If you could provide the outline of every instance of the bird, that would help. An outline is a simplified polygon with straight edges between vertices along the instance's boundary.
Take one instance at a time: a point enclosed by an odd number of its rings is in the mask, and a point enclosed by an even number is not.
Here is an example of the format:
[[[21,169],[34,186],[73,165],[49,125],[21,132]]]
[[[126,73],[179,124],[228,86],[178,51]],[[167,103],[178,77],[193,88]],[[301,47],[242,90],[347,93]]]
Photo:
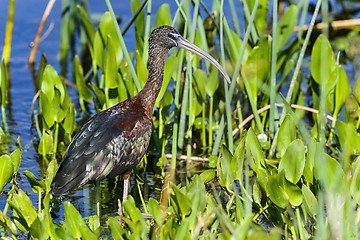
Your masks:
[[[160,26],[152,31],[149,38],[149,49],[148,78],[142,90],[136,95],[92,116],[82,127],[79,131],[73,138],[67,149],[51,183],[51,193],[56,196],[65,194],[79,188],[89,182],[111,178],[119,175],[123,175],[124,182],[123,193],[123,203],[128,196],[129,186],[129,180],[132,169],[137,165],[145,154],[149,145],[152,129],[152,122],[151,117],[154,105],[162,85],[165,63],[169,50],[174,47],[182,48],[191,52],[207,60],[221,72],[228,83],[230,83],[230,79],[226,72],[214,58],[192,43],[181,36],[176,29],[170,26]]]

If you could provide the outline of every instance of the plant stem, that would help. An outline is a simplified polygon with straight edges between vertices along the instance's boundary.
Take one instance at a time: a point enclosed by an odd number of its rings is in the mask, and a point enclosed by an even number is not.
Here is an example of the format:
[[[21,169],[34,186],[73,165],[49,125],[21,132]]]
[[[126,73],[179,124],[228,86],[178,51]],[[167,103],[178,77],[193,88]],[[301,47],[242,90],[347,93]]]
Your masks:
[[[277,51],[277,18],[278,0],[274,0],[273,3],[273,16],[272,23],[273,21],[272,28],[272,44],[271,59],[271,63],[270,92],[270,107],[269,126],[269,130],[271,135],[273,135],[274,134],[275,124],[274,125],[275,119],[275,110],[276,92],[276,73]]]

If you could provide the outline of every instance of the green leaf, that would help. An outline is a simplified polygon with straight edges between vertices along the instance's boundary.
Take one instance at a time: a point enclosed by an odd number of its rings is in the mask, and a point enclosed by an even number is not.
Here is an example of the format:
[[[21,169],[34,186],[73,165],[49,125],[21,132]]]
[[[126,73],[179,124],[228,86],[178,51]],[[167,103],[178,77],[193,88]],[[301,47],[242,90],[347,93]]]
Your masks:
[[[19,188],[18,193],[14,193],[12,200],[8,199],[8,202],[15,212],[14,213],[15,223],[20,230],[24,231],[28,231],[31,225],[37,217],[37,213],[31,202],[30,198],[23,192],[24,191],[20,189]]]
[[[340,121],[336,121],[336,128],[338,133],[338,137],[340,145],[343,150],[344,154],[347,156],[355,154],[360,154],[360,137],[357,133],[356,129],[354,125],[350,123],[346,123],[346,124]]]
[[[93,51],[94,39],[96,30],[95,29],[93,25],[89,19],[86,12],[80,5],[76,5],[77,8],[79,12],[82,22],[82,27],[84,27],[87,39],[88,45],[89,45],[90,53],[94,52]]]
[[[252,128],[250,128],[247,134],[246,141],[246,147],[247,151],[250,151],[252,155],[255,162],[255,166],[251,166],[254,167],[258,168],[261,166],[265,166],[265,158],[262,151],[260,144]],[[250,161],[250,165],[251,163],[253,161]],[[257,170],[255,169],[254,169],[255,171]]]
[[[283,45],[285,45],[289,39],[294,30],[294,28],[296,24],[298,19],[297,17],[298,13],[298,8],[294,5],[290,5],[286,10],[282,17],[281,18],[277,26],[276,32],[277,36],[277,51],[279,51]]]
[[[115,50],[112,39],[108,34],[107,39],[107,43],[105,51],[105,87],[108,88],[116,88],[118,87],[118,83],[117,74],[118,68],[116,62]]]
[[[215,170],[213,169],[210,169],[206,170],[199,175],[200,178],[204,184],[205,184],[211,181],[215,178]]]
[[[123,54],[120,45],[120,41],[119,41],[115,26],[114,25],[111,16],[109,12],[105,12],[101,20],[98,31],[100,34],[102,40],[101,41],[103,47],[104,49],[107,43],[107,38],[111,38],[113,42],[112,41],[113,46],[114,54],[116,58],[116,62],[115,62],[117,66],[119,65],[123,57]],[[94,41],[94,46],[96,46],[96,44]]]
[[[318,209],[318,203],[316,198],[312,191],[305,185],[303,183],[302,188],[302,192],[304,199],[305,205],[307,209],[307,212],[313,217],[315,217],[317,213]]]
[[[90,102],[92,99],[92,95],[87,86],[85,83],[83,75],[83,69],[79,61],[78,55],[75,55],[75,57],[73,63],[73,68],[74,76],[76,80],[76,84],[78,89],[80,99],[82,99],[86,101],[86,102]]]
[[[36,193],[40,192],[44,192],[46,189],[46,187],[44,181],[35,177],[34,174],[29,171],[25,170],[23,173],[27,178],[31,186],[32,190]]]
[[[274,175],[276,176],[270,176],[268,181],[267,184],[268,193],[271,201],[278,206],[282,208],[284,208],[288,205],[289,199],[288,195],[286,193],[282,187],[281,187],[280,183],[279,175]]]
[[[330,87],[335,79],[330,78],[331,74],[335,68],[335,61],[332,48],[328,40],[325,36],[321,34],[317,39],[313,47],[311,58],[312,58],[311,65],[311,70],[312,76],[317,84],[326,84]],[[320,76],[323,72],[324,76]],[[321,69],[324,68],[324,70]]]
[[[67,232],[67,233],[71,233],[75,238],[82,239],[98,239],[92,231],[87,227],[82,218],[80,214],[70,202],[66,201],[64,204],[65,221],[65,225],[64,225]]]
[[[17,148],[17,149],[13,151],[10,155],[11,160],[12,159],[14,167],[14,173],[16,173],[18,171],[20,164],[22,154],[22,150],[21,152],[20,148]]]
[[[216,68],[211,65],[210,69],[210,73],[207,79],[205,86],[206,93],[211,97],[214,96],[215,93],[218,88],[220,83],[219,78],[219,72]]]
[[[333,158],[325,153],[324,152],[316,159],[314,168],[315,177],[321,184],[325,189],[327,191],[339,189],[343,189],[345,184],[345,175],[341,166],[338,161]]]
[[[192,205],[190,200],[187,195],[184,194],[173,184],[172,190],[173,188],[173,193],[170,197],[171,201],[171,204],[174,208],[178,216],[183,218],[184,217],[185,217],[191,213],[191,207]]]
[[[335,87],[335,107],[333,113],[336,116],[340,113],[341,109],[345,103],[346,98],[348,98],[351,94],[351,87],[345,72],[342,66],[340,65],[336,65],[336,67],[338,75],[338,81]]]
[[[258,6],[255,16],[254,22],[258,35],[262,35],[262,34],[267,27],[268,25],[267,21],[268,11],[268,1],[264,0],[260,0]],[[255,1],[250,0],[246,0],[247,3],[249,8],[250,12],[254,11],[254,9]]]
[[[145,21],[145,12],[143,9],[136,18],[135,21],[135,26],[136,44],[136,48],[140,55],[143,55],[144,47],[144,41]],[[131,4],[132,14],[134,15],[136,11],[140,8],[141,4],[140,0],[131,0]]]
[[[154,28],[161,27],[159,26],[166,25],[171,26],[171,19],[170,8],[168,4],[162,4],[159,9],[156,16]]]
[[[301,177],[303,173],[305,162],[305,149],[303,144],[301,140],[296,139],[292,142],[291,142],[283,156],[281,160],[280,161],[278,169],[279,172],[284,171],[286,179],[294,184],[298,182]]]
[[[14,173],[14,167],[13,160],[7,155],[4,155],[0,156],[0,192],[2,191],[6,184],[10,182]]]
[[[161,211],[159,203],[153,198],[150,198],[148,203],[147,208],[149,212],[153,217],[157,224],[160,226],[160,223],[161,225],[163,214],[159,211]]]
[[[282,122],[278,132],[277,145],[278,150],[280,154],[280,156],[283,156],[290,143],[295,140],[296,136],[296,129],[295,124],[293,120],[290,115],[287,114],[285,117],[284,121]]]
[[[40,151],[43,155],[47,154],[51,154],[53,151],[53,138],[51,130],[50,133],[47,131],[45,131],[40,140],[39,147],[39,153]]]
[[[148,77],[148,73],[147,68],[144,62],[143,61],[142,56],[139,51],[136,51],[136,70],[138,78],[140,81],[142,87],[144,86],[146,82]]]
[[[17,234],[17,230],[16,225],[12,222],[10,218],[5,215],[1,210],[0,213],[0,219],[1,225],[6,227],[6,230],[10,232],[12,235],[16,235]]]
[[[156,101],[155,104],[156,107],[160,107],[160,102],[164,96],[167,90],[171,79],[174,73],[177,68],[178,59],[175,54],[173,55],[171,55],[166,62],[164,68],[164,74],[162,86]]]
[[[250,85],[253,95],[257,97],[258,89],[260,89],[264,83],[268,78],[270,73],[270,44],[267,36],[263,36],[260,40],[257,46],[253,48],[247,60],[241,69],[245,74],[248,81]]]
[[[118,219],[113,218],[109,218],[108,220],[108,224],[110,227],[112,238],[117,240],[120,239],[128,239],[123,237],[128,235],[126,231],[121,225]]]
[[[255,180],[253,187],[253,196],[254,202],[261,206],[262,193],[259,185]]]
[[[283,179],[283,188],[289,198],[289,201],[292,206],[298,206],[302,203],[303,199],[303,196],[301,190],[297,185],[290,182],[284,178]]]

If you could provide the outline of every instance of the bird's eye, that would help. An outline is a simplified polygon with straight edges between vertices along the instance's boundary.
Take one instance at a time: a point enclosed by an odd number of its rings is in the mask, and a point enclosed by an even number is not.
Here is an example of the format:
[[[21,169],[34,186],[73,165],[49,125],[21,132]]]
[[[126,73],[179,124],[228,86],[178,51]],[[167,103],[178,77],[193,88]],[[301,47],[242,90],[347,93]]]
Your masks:
[[[169,32],[168,36],[175,44],[177,47],[178,43],[177,44],[179,36],[178,34],[170,33]]]

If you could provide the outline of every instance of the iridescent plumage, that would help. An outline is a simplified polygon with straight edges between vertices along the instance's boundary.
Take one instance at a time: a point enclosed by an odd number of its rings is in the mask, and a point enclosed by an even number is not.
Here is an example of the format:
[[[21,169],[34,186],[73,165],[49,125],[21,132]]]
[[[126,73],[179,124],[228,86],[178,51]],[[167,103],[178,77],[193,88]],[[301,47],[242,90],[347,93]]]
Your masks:
[[[101,180],[107,177],[113,177],[120,175],[129,174],[133,168],[137,165],[144,155],[148,147],[151,135],[152,125],[151,116],[155,102],[161,88],[163,78],[165,61],[169,50],[173,47],[180,47],[190,51],[200,56],[209,61],[221,71],[229,83],[230,80],[226,73],[216,61],[209,55],[182,37],[174,28],[167,26],[163,26],[153,30],[149,39],[149,72],[148,79],[144,87],[137,95],[118,104],[93,116],[83,126],[73,139],[66,152],[61,162],[51,185],[51,190],[54,195],[60,195],[80,187],[90,181],[95,180]],[[124,199],[126,198],[128,186],[128,177],[124,183]]]

